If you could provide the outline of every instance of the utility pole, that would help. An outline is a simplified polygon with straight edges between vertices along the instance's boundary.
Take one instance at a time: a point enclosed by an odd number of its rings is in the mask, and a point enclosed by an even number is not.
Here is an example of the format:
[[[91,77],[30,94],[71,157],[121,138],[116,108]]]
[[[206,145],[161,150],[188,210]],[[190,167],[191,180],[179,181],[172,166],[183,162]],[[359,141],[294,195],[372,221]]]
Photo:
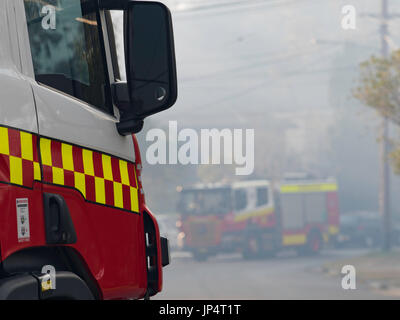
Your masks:
[[[387,117],[383,115],[380,137],[381,135],[380,152],[380,160],[381,164],[380,171],[380,181],[379,206],[380,214],[383,220],[384,239],[383,246],[383,251],[389,251],[391,248],[391,220],[390,197],[390,171],[388,159],[389,143],[388,145],[389,122]],[[388,35],[389,37],[388,26],[388,21],[389,17],[388,10],[388,0],[381,0],[381,22],[380,31],[382,55],[386,59],[389,55],[389,50],[387,40]]]

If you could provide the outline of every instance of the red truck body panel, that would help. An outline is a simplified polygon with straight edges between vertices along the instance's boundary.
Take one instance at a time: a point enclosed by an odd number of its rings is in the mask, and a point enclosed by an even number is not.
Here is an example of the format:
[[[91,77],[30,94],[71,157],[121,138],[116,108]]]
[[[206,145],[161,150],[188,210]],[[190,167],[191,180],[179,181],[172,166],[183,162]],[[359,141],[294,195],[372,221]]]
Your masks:
[[[147,292],[147,276],[143,212],[146,211],[153,221],[157,233],[158,263],[158,291],[162,290],[162,272],[160,243],[158,225],[154,217],[145,204],[140,175],[141,164],[140,151],[135,137],[133,137],[136,155],[136,162],[134,168],[137,177],[138,201],[139,213],[126,210],[124,201],[124,209],[88,201],[90,186],[87,186],[85,196],[76,188],[67,185],[67,178],[65,174],[65,186],[50,183],[52,172],[50,167],[46,168],[41,162],[39,148],[38,135],[27,133],[31,140],[33,157],[31,161],[24,160],[24,148],[21,149],[22,131],[15,129],[1,127],[8,132],[9,153],[0,152],[0,207],[2,211],[0,218],[0,225],[5,227],[0,228],[0,236],[1,262],[16,252],[28,248],[46,246],[43,197],[43,193],[57,194],[63,197],[69,209],[77,237],[77,242],[68,246],[74,248],[79,255],[97,283],[102,299],[142,298]],[[30,237],[22,240],[18,238],[16,199],[27,199],[29,204],[29,215]],[[12,177],[17,171],[9,161],[19,161],[22,159],[21,175],[23,179],[19,182]],[[37,181],[32,164],[36,161],[41,163],[41,177]],[[58,158],[62,167],[61,154],[53,151],[53,158]]]

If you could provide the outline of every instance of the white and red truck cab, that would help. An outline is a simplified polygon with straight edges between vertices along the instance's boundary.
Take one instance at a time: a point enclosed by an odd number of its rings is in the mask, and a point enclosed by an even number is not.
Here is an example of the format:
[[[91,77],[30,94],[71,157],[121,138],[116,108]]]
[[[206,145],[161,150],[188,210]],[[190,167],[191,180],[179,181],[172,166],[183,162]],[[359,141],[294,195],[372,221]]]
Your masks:
[[[252,180],[221,184],[201,184],[186,188],[177,188],[180,194],[178,208],[181,217],[178,223],[184,242],[185,249],[192,252],[194,258],[201,261],[206,259],[211,255],[223,252],[241,252],[245,259],[250,259],[271,256],[284,249],[293,249],[302,254],[315,254],[319,252],[324,244],[335,243],[339,229],[339,215],[338,186],[335,178],[318,179],[314,178],[296,179],[290,178],[274,184],[267,180]]]
[[[176,69],[171,14],[162,3],[122,0],[0,0],[0,299],[110,299],[147,298],[162,291],[162,267],[169,263],[168,241],[160,237],[156,220],[146,205],[141,180],[141,161],[139,147],[134,134],[141,130],[146,117],[171,107],[177,99]],[[112,10],[124,11],[124,41],[127,81],[121,81],[111,14]],[[43,270],[54,270],[50,277]]]

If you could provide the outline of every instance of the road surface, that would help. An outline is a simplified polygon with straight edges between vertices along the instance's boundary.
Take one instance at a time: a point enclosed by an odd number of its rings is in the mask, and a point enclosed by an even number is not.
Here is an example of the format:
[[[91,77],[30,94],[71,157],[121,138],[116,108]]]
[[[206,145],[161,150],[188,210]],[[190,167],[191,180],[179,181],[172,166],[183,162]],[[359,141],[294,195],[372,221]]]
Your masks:
[[[359,283],[355,290],[344,290],[341,286],[341,276],[330,276],[320,271],[324,263],[337,260],[342,260],[359,255],[365,254],[365,251],[357,250],[348,250],[342,251],[328,250],[315,257],[301,257],[291,254],[284,254],[277,258],[255,261],[244,261],[240,255],[223,255],[211,258],[206,262],[197,262],[192,259],[189,253],[179,252],[172,254],[172,263],[164,269],[164,290],[161,294],[157,295],[157,299],[183,300],[188,299],[330,299],[386,299],[391,297]]]

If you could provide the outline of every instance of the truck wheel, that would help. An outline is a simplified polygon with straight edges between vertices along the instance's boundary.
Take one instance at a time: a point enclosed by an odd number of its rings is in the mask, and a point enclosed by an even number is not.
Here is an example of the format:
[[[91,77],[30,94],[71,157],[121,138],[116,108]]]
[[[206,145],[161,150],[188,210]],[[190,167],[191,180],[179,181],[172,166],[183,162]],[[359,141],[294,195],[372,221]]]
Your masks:
[[[258,259],[262,257],[262,244],[261,237],[255,234],[251,235],[248,235],[245,240],[242,253],[243,258],[247,260]]]
[[[306,249],[308,254],[313,255],[315,255],[319,253],[321,249],[323,244],[322,239],[322,237],[319,231],[312,231],[307,238],[307,247]]]
[[[319,253],[322,247],[323,242],[322,237],[319,231],[311,231],[307,236],[307,240],[306,244],[300,247],[296,250],[298,254],[304,256],[308,256],[315,255]]]

